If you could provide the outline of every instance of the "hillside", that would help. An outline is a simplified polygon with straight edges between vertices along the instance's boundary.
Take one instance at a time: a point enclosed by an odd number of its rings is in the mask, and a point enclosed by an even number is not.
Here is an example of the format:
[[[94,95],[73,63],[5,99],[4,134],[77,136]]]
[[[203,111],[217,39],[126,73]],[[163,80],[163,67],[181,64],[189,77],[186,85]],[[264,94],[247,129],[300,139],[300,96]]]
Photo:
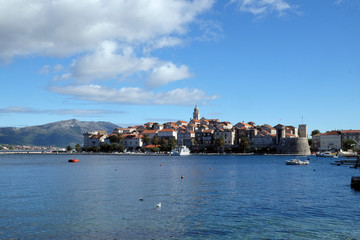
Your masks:
[[[46,146],[51,146],[64,147],[69,145],[73,146],[77,144],[83,144],[83,132],[100,130],[104,130],[109,133],[118,126],[112,123],[108,122],[79,121],[75,119],[71,119],[73,120],[68,120],[55,122],[42,125],[19,128],[8,127],[4,128],[0,128],[0,144],[21,145]]]

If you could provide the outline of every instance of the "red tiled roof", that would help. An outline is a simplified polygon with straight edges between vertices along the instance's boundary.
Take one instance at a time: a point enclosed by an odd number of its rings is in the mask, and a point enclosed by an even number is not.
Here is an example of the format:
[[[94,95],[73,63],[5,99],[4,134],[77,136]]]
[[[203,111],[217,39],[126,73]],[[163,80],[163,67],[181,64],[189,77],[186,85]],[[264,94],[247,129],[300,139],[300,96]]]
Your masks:
[[[155,134],[159,131],[157,130],[145,130],[141,133],[144,134]]]
[[[207,130],[203,130],[204,133],[213,133],[213,130],[209,129]]]
[[[93,139],[99,139],[105,135],[94,135],[89,138]]]
[[[342,130],[341,133],[360,133],[360,130]]]
[[[188,122],[179,120],[178,122],[185,123],[186,123]]]
[[[144,148],[149,148],[160,147],[160,145],[156,145],[150,144],[152,145],[148,145]]]
[[[320,134],[323,135],[340,135],[340,133],[339,132],[334,130],[335,131],[330,131]]]
[[[163,129],[158,132],[175,132],[175,130],[171,129]]]

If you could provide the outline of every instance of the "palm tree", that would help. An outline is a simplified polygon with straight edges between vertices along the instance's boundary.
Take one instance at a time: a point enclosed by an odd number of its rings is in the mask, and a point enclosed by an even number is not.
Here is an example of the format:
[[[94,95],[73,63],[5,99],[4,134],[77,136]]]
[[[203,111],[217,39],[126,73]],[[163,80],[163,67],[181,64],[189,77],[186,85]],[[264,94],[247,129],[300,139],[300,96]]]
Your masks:
[[[151,140],[148,135],[143,135],[142,140],[145,145],[148,145],[151,141]]]
[[[158,136],[156,135],[155,135],[152,140],[152,144],[157,145],[158,145],[160,141]]]
[[[218,151],[219,153],[219,149],[223,147],[224,145],[224,139],[222,137],[218,137],[215,142],[216,146],[218,147]]]

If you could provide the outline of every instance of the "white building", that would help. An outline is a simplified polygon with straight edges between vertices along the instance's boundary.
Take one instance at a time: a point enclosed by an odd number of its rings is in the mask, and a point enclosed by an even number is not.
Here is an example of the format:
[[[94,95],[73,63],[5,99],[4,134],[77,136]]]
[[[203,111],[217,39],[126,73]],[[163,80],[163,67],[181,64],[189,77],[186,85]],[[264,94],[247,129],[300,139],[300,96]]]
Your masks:
[[[179,146],[184,145],[188,146],[188,147],[192,145],[192,139],[196,138],[195,137],[195,133],[194,131],[182,130],[177,132],[177,143]]]
[[[106,138],[108,135],[106,131],[94,131],[92,132],[87,132],[83,133],[84,138],[84,142],[83,146],[85,147],[89,147],[96,146],[100,147],[101,143],[103,143]]]
[[[224,145],[234,145],[235,141],[235,131],[227,129],[223,130],[224,129],[219,129],[214,132],[214,139],[216,140],[218,138],[222,138],[224,142]]]
[[[122,143],[125,148],[131,148],[135,149],[139,147],[141,148],[143,145],[142,136],[140,135],[134,135],[130,134],[130,135],[125,136],[122,142]]]
[[[338,131],[332,131],[321,134],[320,135],[320,150],[323,151],[332,149],[339,150],[342,148],[341,141],[341,133]]]
[[[159,131],[158,130],[158,134],[159,138],[174,138],[176,141],[177,137],[177,132],[173,129],[163,129]]]
[[[157,136],[157,134],[159,130],[144,130],[142,133],[142,135],[146,135],[150,138],[148,139],[153,139],[156,134]]]

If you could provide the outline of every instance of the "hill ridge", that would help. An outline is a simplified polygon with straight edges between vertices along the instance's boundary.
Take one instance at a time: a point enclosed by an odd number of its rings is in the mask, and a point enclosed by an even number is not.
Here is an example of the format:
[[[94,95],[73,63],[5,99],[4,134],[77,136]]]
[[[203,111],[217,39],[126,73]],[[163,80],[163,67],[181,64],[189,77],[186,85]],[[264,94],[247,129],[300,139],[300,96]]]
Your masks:
[[[19,128],[17,127],[8,127],[0,128],[0,144],[21,145],[44,146],[54,146],[58,147],[73,146],[77,144],[83,145],[83,132],[102,130],[110,132],[119,126],[110,122],[100,121],[80,121],[76,119],[71,119],[69,120],[64,120],[48,123],[41,125],[37,125]]]

